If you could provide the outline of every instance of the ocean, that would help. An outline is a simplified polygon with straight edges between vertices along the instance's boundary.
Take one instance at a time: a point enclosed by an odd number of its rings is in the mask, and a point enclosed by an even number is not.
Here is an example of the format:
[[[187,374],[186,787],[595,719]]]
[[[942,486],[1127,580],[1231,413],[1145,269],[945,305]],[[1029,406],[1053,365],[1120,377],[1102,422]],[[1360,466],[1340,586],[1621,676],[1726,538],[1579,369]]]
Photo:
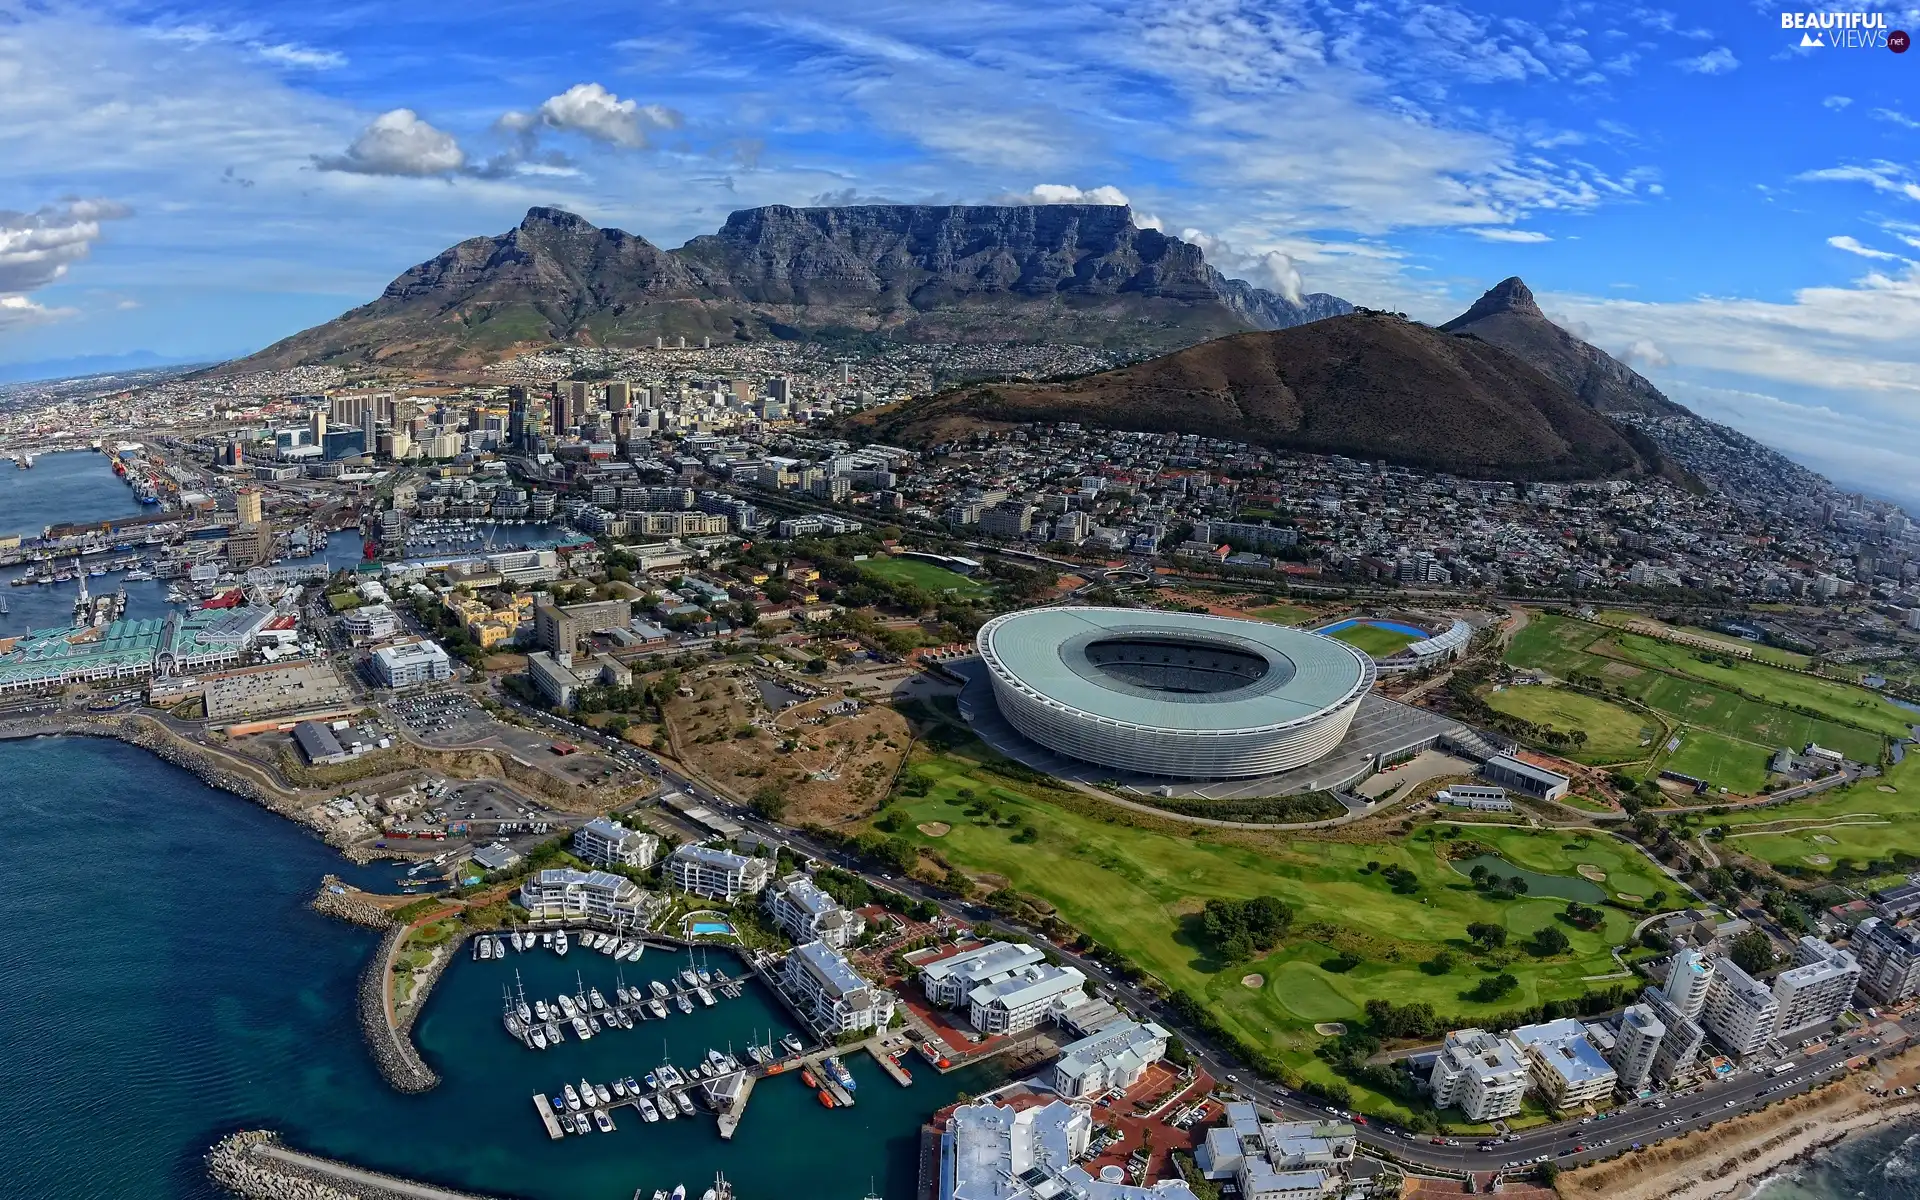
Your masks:
[[[399,1096],[377,1074],[357,1028],[356,982],[376,935],[314,914],[306,906],[324,872],[379,880],[386,868],[355,872],[301,828],[119,742],[74,738],[0,743],[0,866],[9,882],[9,937],[0,941],[0,1036],[8,1067],[0,1098],[0,1176],[7,1194],[49,1200],[131,1197],[208,1200],[221,1194],[205,1179],[200,1156],[215,1139],[238,1128],[272,1127],[298,1147],[423,1180],[531,1200],[617,1200],[684,1182],[695,1195],[723,1170],[745,1200],[914,1195],[918,1127],[934,1108],[991,1086],[990,1067],[943,1077],[921,1068],[909,1090],[892,1083],[863,1054],[848,1061],[860,1086],[855,1109],[826,1111],[795,1077],[774,1077],[757,1087],[735,1141],[720,1142],[710,1116],[646,1126],[624,1109],[617,1132],[549,1141],[530,1098],[579,1079],[643,1074],[668,1053],[678,1064],[792,1028],[776,1001],[754,984],[741,999],[541,1053],[509,1040],[499,1024],[502,990],[523,984],[529,998],[572,990],[577,976],[609,993],[617,968],[597,953],[530,953],[499,962],[454,961],[430,998],[414,1035],[443,1084],[422,1096]],[[629,984],[672,974],[685,960],[655,951],[622,968]]]
[[[1853,1136],[1774,1176],[1757,1193],[1758,1200],[1920,1200],[1920,1121],[1903,1120]]]

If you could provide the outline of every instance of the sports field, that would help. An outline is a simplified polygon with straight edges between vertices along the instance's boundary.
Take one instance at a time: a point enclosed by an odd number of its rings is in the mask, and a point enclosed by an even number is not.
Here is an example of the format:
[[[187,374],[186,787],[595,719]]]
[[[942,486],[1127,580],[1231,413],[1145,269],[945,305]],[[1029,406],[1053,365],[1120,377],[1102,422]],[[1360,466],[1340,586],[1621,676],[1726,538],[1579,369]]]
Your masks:
[[[1655,768],[1672,770],[1742,794],[1755,794],[1767,782],[1769,749],[1699,728],[1689,728],[1680,732],[1681,744],[1678,750],[1658,761]]]
[[[1653,718],[1638,715],[1609,702],[1563,688],[1543,686],[1502,687],[1485,695],[1485,702],[1497,711],[1564,732],[1583,729],[1588,737],[1584,745],[1558,747],[1555,751],[1582,763],[1607,764],[1643,760],[1653,752],[1652,746],[1642,746],[1643,729],[1656,739],[1664,732]]]
[[[1416,641],[1423,640],[1400,630],[1389,628],[1366,622],[1352,624],[1331,633],[1331,637],[1349,644],[1375,658],[1383,658],[1395,653]]]
[[[1582,977],[1614,970],[1607,946],[1625,940],[1634,918],[1609,908],[1604,929],[1587,933],[1555,920],[1564,903],[1536,897],[1501,902],[1486,898],[1437,854],[1434,827],[1403,841],[1358,844],[1299,840],[1268,834],[1138,828],[1096,799],[1013,784],[959,752],[936,755],[920,750],[911,768],[933,783],[929,795],[896,799],[907,837],[965,870],[999,878],[1056,906],[1063,918],[1163,981],[1206,1001],[1239,1035],[1275,1051],[1310,1078],[1333,1079],[1326,1066],[1312,1056],[1314,1022],[1356,1017],[1367,998],[1430,1002],[1444,1014],[1479,1014],[1586,991]],[[1633,852],[1605,838],[1587,840],[1556,832],[1470,828],[1459,835],[1490,846],[1518,867],[1568,875],[1583,861],[1607,873],[1608,892],[1649,896],[1658,886]],[[1250,963],[1222,963],[1195,934],[1196,916],[1208,898],[1246,898],[1276,894],[1296,909],[1295,935],[1272,954]],[[1543,961],[1521,952],[1502,967],[1520,979],[1518,991],[1491,1006],[1461,998],[1481,976],[1466,952],[1465,925],[1473,920],[1501,924],[1516,943],[1547,924],[1562,928],[1573,941],[1570,953]],[[1418,881],[1418,894],[1399,895],[1368,862],[1405,867]],[[1457,951],[1461,964],[1450,974],[1434,976],[1420,967],[1442,947]],[[1339,953],[1359,960],[1347,971],[1324,969]],[[938,823],[949,830],[936,840],[913,831]],[[1240,981],[1248,973],[1260,973],[1265,985],[1253,990]],[[1394,1112],[1386,1098],[1370,1098],[1369,1110]],[[999,811],[969,814],[984,801]],[[1310,941],[1297,932],[1317,924]]]
[[[887,580],[910,582],[937,596],[952,591],[965,598],[986,596],[991,590],[979,581],[927,562],[911,559],[876,557],[860,563],[860,569]]]
[[[1697,626],[1676,626],[1656,620],[1643,613],[1618,610],[1601,610],[1596,617],[1599,622],[1610,625],[1622,626],[1631,621],[1647,622],[1727,646],[1731,650],[1745,651],[1759,661],[1797,668],[1806,668],[1811,660],[1807,655],[1760,643],[1752,642],[1736,636]]]

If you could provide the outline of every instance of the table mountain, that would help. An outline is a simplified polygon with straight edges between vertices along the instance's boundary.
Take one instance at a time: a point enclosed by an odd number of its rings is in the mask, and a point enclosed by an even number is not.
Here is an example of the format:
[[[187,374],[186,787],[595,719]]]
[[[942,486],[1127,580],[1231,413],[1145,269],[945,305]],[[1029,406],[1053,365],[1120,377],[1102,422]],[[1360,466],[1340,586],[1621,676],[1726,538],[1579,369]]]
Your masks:
[[[862,415],[847,424],[875,440],[938,445],[979,429],[1036,421],[1070,421],[1125,430],[1188,433],[1239,440],[1285,450],[1342,454],[1469,476],[1551,480],[1678,473],[1649,440],[1594,411],[1565,385],[1491,342],[1448,334],[1392,314],[1362,311],[1277,331],[1241,333],[1070,382],[972,386]]]
[[[1219,274],[1194,245],[1136,225],[1125,206],[1064,204],[1025,206],[872,205],[838,208],[765,207],[734,212],[719,232],[667,251],[622,230],[600,228],[562,209],[534,208],[507,234],[465,240],[396,278],[378,299],[230,365],[232,371],[318,362],[470,367],[521,349],[554,343],[647,347],[655,338],[876,337],[922,341],[1056,341],[1148,350],[1186,345],[1225,333],[1288,326],[1351,310],[1339,297],[1313,293],[1296,301]]]

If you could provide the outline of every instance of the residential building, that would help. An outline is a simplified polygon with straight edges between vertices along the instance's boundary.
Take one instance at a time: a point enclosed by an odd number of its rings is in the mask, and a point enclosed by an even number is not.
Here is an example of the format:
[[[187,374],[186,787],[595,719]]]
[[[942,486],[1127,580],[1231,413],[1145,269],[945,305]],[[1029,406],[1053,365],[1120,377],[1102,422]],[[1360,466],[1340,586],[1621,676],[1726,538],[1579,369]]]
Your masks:
[[[926,965],[921,971],[920,979],[923,992],[932,1003],[948,1007],[962,1007],[975,987],[1004,980],[1018,970],[1044,961],[1044,954],[1036,947],[1024,944],[992,942]]]
[[[591,660],[580,661],[570,652],[553,653],[542,650],[527,654],[527,678],[550,704],[560,708],[571,708],[580,690],[601,684],[624,686],[632,680],[631,670],[608,655],[596,655]]]
[[[423,640],[382,647],[374,651],[371,661],[374,675],[382,687],[397,689],[450,679],[453,674],[451,660],[446,651],[433,641]]]
[[[1169,1034],[1157,1024],[1122,1021],[1062,1047],[1060,1057],[1053,1066],[1050,1079],[1054,1091],[1069,1099],[1086,1099],[1110,1089],[1123,1089],[1138,1081],[1152,1063],[1159,1061],[1166,1054]]]
[[[1852,954],[1811,936],[1802,936],[1796,946],[1793,965],[1779,974],[1774,981],[1773,992],[1779,1010],[1775,1035],[1784,1039],[1808,1029],[1820,1029],[1836,1021],[1849,1004],[1862,973],[1861,966]]]
[[[1530,1070],[1518,1051],[1505,1040],[1478,1028],[1448,1032],[1429,1078],[1436,1108],[1458,1107],[1469,1120],[1481,1124],[1519,1113]]]
[[[1631,1097],[1646,1089],[1653,1079],[1660,1043],[1666,1032],[1665,1026],[1651,1007],[1643,1003],[1630,1005],[1624,1009],[1615,1038],[1613,1051],[1609,1058],[1618,1076],[1617,1088],[1622,1095]]]
[[[1666,997],[1678,1011],[1688,1018],[1697,1022],[1702,1018],[1715,974],[1715,963],[1695,948],[1683,948],[1674,954],[1663,988]]]
[[[1195,1151],[1195,1166],[1207,1180],[1232,1181],[1241,1196],[1315,1197],[1337,1190],[1352,1167],[1357,1140],[1353,1125],[1335,1121],[1261,1122],[1252,1103],[1236,1101],[1226,1104],[1226,1125],[1212,1129]]]
[[[1858,924],[1850,940],[1850,947],[1861,967],[1860,986],[1879,1002],[1889,1004],[1910,998],[1920,987],[1920,929],[1897,926],[1879,917],[1869,917]]]
[[[982,535],[1017,541],[1032,529],[1033,507],[1027,504],[1015,502],[1005,502],[994,506],[982,512],[979,519],[979,527]]]
[[[1715,973],[1707,994],[1702,1023],[1717,1043],[1736,1058],[1751,1055],[1766,1045],[1776,1031],[1779,1006],[1772,990],[1752,977],[1730,959],[1722,958],[1715,963]]]
[[[971,1023],[983,1034],[1008,1034],[1021,1032],[1039,1025],[1055,1005],[1070,1007],[1077,997],[1083,995],[1084,976],[1078,969],[1039,963],[1019,970],[999,981],[975,987],[968,997]]]
[[[626,628],[631,618],[631,603],[626,600],[607,600],[560,606],[543,599],[535,605],[535,635],[537,644],[544,650],[557,653],[570,653],[576,649],[581,638],[596,630]]]
[[[893,1016],[894,996],[890,991],[865,981],[838,951],[818,941],[801,944],[783,959],[782,978],[787,990],[820,1034],[830,1037],[853,1031],[887,1028]]]
[[[400,626],[398,616],[390,606],[385,604],[367,604],[348,611],[339,618],[342,629],[355,641],[378,641],[393,637],[399,632]]]
[[[1651,1078],[1655,1084],[1664,1084],[1690,1067],[1697,1057],[1705,1040],[1705,1033],[1699,1024],[1675,1006],[1660,988],[1643,989],[1641,1003],[1648,1007],[1662,1024],[1664,1031],[1655,1054]]]
[[[762,903],[772,920],[796,943],[818,941],[836,949],[846,949],[865,929],[864,918],[843,908],[834,898],[822,890],[805,874],[797,872],[772,883],[762,892]]]
[[[645,870],[653,865],[661,842],[653,833],[628,828],[618,821],[604,817],[593,819],[574,832],[572,843],[574,853],[583,860],[598,865],[620,865]]]
[[[1042,1106],[1017,1109],[983,1100],[957,1107],[941,1132],[938,1200],[1197,1200],[1188,1184],[1175,1179],[1142,1186],[1095,1177],[1076,1162],[1089,1151],[1093,1126],[1090,1108],[1058,1100]]]
[[[769,883],[773,868],[771,860],[746,856],[715,847],[683,843],[666,858],[666,875],[671,886],[680,890],[714,899],[732,900],[742,895],[756,894]]]
[[[623,877],[602,871],[581,871],[570,867],[540,870],[524,882],[518,896],[520,905],[536,918],[590,917],[625,925],[643,925],[657,898],[639,888]]]
[[[1493,783],[1540,799],[1557,800],[1567,794],[1571,781],[1568,777],[1502,753],[1481,764],[1480,773]]]
[[[1606,1098],[1615,1088],[1618,1074],[1594,1045],[1581,1021],[1564,1018],[1514,1029],[1508,1038],[1527,1057],[1534,1083],[1551,1106],[1563,1111]]]

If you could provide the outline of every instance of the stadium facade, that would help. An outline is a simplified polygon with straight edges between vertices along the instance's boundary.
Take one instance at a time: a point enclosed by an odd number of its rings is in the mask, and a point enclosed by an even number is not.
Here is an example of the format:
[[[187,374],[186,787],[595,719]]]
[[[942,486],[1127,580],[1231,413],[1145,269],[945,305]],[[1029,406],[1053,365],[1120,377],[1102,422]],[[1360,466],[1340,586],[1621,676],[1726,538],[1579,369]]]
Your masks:
[[[976,641],[1002,715],[1020,734],[1060,754],[1128,772],[1184,779],[1248,778],[1290,770],[1324,758],[1342,741],[1377,674],[1373,659],[1344,643],[1306,631],[1263,622],[1165,611],[1094,607],[1053,607],[1021,611],[996,618],[982,627]]]

